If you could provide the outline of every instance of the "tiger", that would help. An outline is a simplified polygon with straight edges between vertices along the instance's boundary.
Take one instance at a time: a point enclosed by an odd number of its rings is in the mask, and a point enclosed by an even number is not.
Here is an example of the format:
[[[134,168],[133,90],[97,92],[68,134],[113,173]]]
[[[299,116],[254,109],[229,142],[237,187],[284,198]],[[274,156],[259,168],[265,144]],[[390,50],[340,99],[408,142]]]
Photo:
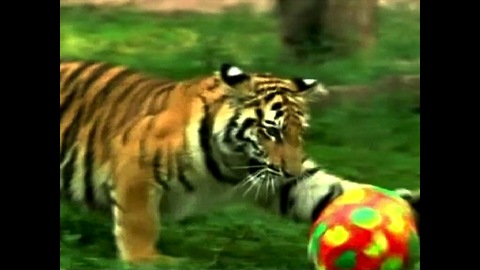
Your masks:
[[[236,202],[249,202],[270,212],[296,220],[310,221],[303,212],[321,208],[307,204],[312,201],[321,206],[334,193],[311,192],[312,200],[297,198],[297,204],[290,203],[297,194],[305,194],[298,191],[300,179],[319,179],[315,163],[305,154],[303,136],[309,124],[309,102],[317,96],[323,97],[329,94],[322,84],[314,79],[280,77],[269,73],[246,72],[235,65],[224,63],[212,74],[177,81],[148,75],[125,66],[98,61],[60,60],[60,192],[62,199],[72,201],[93,209],[110,210],[112,217],[112,229],[118,256],[121,260],[132,263],[153,261],[161,263],[177,262],[177,258],[166,255],[156,248],[163,221],[179,221],[191,216]],[[335,186],[336,184],[326,181],[322,186]]]

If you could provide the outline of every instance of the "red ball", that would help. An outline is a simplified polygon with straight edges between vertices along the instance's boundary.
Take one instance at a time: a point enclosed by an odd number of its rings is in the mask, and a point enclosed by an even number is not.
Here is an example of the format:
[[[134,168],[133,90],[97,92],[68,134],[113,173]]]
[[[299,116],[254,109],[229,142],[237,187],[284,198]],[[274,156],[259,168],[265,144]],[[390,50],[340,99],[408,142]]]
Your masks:
[[[419,260],[419,240],[413,212],[407,202],[398,196],[395,192],[375,187],[366,187],[347,191],[332,202],[320,215],[310,229],[308,253],[315,265],[317,270],[398,270],[405,269]]]

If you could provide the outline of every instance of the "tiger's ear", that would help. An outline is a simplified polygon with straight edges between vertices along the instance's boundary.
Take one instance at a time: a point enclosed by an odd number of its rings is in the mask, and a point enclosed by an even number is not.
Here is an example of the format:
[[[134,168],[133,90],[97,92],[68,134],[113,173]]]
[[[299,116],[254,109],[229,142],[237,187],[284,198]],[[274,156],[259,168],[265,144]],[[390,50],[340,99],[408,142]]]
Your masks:
[[[235,66],[228,64],[225,63],[221,65],[220,70],[220,76],[221,80],[231,87],[235,87],[249,80],[250,78],[251,77],[239,68]]]
[[[297,88],[298,93],[310,93],[326,95],[328,94],[328,91],[324,88],[322,84],[320,84],[317,80],[313,79],[305,79],[296,77],[290,80],[294,83]]]

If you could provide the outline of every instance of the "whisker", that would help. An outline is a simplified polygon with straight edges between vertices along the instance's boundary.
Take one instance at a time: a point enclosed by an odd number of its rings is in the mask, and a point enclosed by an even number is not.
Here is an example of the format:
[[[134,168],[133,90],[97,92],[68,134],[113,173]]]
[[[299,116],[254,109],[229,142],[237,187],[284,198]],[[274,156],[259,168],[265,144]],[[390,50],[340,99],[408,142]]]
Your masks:
[[[252,176],[253,178],[255,174],[250,174],[248,175],[235,186],[235,188],[237,188],[245,185],[245,184],[250,182],[252,178]]]
[[[246,196],[250,190],[254,188],[254,187],[258,185],[258,181],[262,181],[257,177],[260,175],[263,173],[264,173],[265,170],[261,170],[253,174],[244,182],[249,183],[250,183],[250,185],[244,193],[243,196]],[[241,185],[244,186],[245,184],[245,183]]]
[[[275,178],[271,177],[269,180],[269,181],[271,188],[271,193],[269,193],[269,195],[274,194],[275,194],[276,190],[276,184],[277,182]]]
[[[258,178],[255,178],[255,180],[253,180],[252,183],[243,194],[243,197],[245,197],[250,191],[251,190],[258,184],[256,184],[257,180],[256,180]]]
[[[265,165],[254,165],[250,166],[232,166],[229,168],[234,169],[244,169],[259,168],[265,167]]]
[[[261,185],[257,185],[257,188],[255,196],[255,201],[257,201],[258,197],[258,196],[263,185],[259,184]]]
[[[268,199],[271,182],[270,179],[271,179],[269,175],[266,182],[266,198]]]
[[[254,174],[248,175],[245,179],[240,182],[235,188],[242,187],[249,183],[253,182],[258,174],[260,173],[258,172],[257,172]]]

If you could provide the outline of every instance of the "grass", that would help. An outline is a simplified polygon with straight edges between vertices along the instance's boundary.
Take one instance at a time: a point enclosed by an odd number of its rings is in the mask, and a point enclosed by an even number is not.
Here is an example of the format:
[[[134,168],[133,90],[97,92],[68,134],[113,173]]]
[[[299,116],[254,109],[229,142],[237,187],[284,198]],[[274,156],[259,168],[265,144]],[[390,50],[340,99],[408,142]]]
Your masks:
[[[267,70],[280,74],[319,78],[328,85],[370,83],[388,74],[419,74],[419,11],[382,10],[380,18],[379,45],[371,52],[340,59],[332,59],[321,65],[313,63],[296,63],[285,57],[276,33],[277,21],[273,15],[253,15],[243,10],[230,11],[222,15],[204,15],[184,13],[165,15],[143,13],[127,8],[102,10],[89,7],[61,8],[60,45],[60,57],[104,60],[127,65],[156,75],[180,79],[210,72],[222,61],[232,61],[248,69]],[[312,127],[307,136],[308,150],[314,159],[320,162],[331,172],[353,180],[372,183],[389,188],[398,187],[415,188],[419,186],[420,165],[420,116],[411,110],[418,98],[410,92],[388,91],[366,101],[344,100],[320,111],[314,108]],[[193,218],[180,224],[166,224],[159,246],[168,254],[190,258],[177,269],[310,269],[306,258],[306,240],[307,226],[265,214],[260,210],[244,206],[233,206],[206,216]],[[62,269],[103,270],[128,268],[116,261],[109,217],[94,213],[87,213],[81,208],[61,202],[60,217],[61,222],[60,263]]]

